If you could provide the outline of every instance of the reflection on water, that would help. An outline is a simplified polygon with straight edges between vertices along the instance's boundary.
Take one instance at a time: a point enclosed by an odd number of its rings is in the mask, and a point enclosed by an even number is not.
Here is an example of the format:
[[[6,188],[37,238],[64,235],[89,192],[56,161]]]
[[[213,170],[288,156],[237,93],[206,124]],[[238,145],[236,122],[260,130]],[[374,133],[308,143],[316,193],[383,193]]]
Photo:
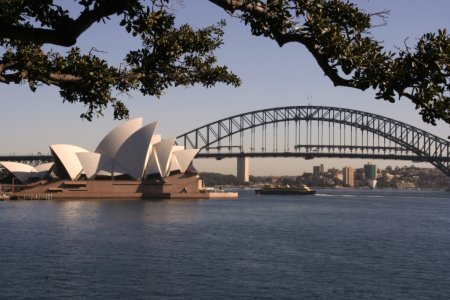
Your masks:
[[[144,220],[150,224],[152,223],[175,224],[188,224],[196,221],[201,215],[201,211],[197,208],[201,206],[204,200],[168,200],[166,201],[146,201],[144,208]]]
[[[61,218],[60,222],[65,225],[76,225],[79,223],[83,223],[87,220],[94,219],[98,217],[100,202],[94,201],[75,201],[54,201],[54,208],[56,211],[56,215]]]
[[[414,299],[447,299],[450,292],[448,285],[450,253],[450,204],[448,193],[419,191],[384,191],[320,190],[316,196],[256,196],[252,190],[241,191],[239,200],[96,201],[24,201],[0,203],[0,298],[9,299],[161,299]]]

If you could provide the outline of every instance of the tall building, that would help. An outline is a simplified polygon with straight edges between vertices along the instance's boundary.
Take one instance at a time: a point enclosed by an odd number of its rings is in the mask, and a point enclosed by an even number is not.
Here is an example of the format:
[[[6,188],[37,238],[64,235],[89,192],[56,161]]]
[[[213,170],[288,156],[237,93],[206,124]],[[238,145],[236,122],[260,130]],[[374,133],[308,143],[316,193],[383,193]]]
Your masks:
[[[367,181],[368,186],[372,188],[372,189],[376,187],[377,182],[376,177],[377,179],[377,170],[376,165],[368,163],[369,164],[364,165],[364,171],[365,177]]]
[[[367,180],[375,180],[377,177],[377,170],[376,165],[368,163],[369,164],[364,165],[364,169],[365,177]]]
[[[237,158],[237,179],[238,179],[240,183],[248,183],[249,181],[249,173],[250,168],[249,163],[249,157],[243,156]]]
[[[343,182],[345,186],[354,187],[354,169],[351,167],[344,167],[343,170]]]
[[[322,164],[319,166],[313,166],[313,176],[317,178],[324,174],[324,165]]]

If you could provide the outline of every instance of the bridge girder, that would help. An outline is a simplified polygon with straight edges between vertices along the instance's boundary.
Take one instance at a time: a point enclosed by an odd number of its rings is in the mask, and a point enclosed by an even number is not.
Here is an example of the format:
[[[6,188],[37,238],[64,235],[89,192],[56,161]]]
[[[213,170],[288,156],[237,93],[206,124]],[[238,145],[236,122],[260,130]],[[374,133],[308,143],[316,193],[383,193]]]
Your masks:
[[[50,155],[13,155],[9,156],[0,156],[0,161],[13,161],[22,163],[34,166],[45,163],[53,162],[53,157]]]
[[[243,148],[244,132],[250,132],[250,139],[254,140],[255,128],[264,127],[270,124],[276,124],[283,123],[288,132],[292,122],[307,122],[308,126],[325,122],[329,124],[329,131],[333,123],[333,133],[335,124],[364,132],[372,134],[394,143],[400,152],[410,152],[414,155],[389,154],[376,156],[381,159],[396,159],[403,160],[407,157],[412,160],[429,162],[450,177],[450,142],[425,131],[405,123],[379,115],[361,111],[343,108],[319,106],[290,106],[288,107],[279,107],[249,112],[222,119],[197,128],[177,137],[178,144],[183,145],[187,148],[191,147],[201,149],[197,157],[229,157],[231,153],[220,152],[220,149]],[[266,151],[256,152],[254,146],[246,156],[259,157],[267,157]],[[343,157],[336,153],[313,153],[318,157]],[[275,151],[280,157],[299,156],[297,152],[281,152]],[[234,135],[239,135],[240,146],[230,144]],[[323,144],[318,147],[343,147],[342,142],[338,145]],[[354,153],[348,157],[359,158],[363,156]],[[218,153],[207,153],[212,149],[219,149]],[[267,143],[267,137],[262,137],[263,142]],[[319,136],[320,129],[316,128]],[[374,152],[377,146],[373,145]],[[371,157],[369,154],[364,157]],[[273,139],[278,138],[273,135]],[[228,140],[228,145],[224,143]]]

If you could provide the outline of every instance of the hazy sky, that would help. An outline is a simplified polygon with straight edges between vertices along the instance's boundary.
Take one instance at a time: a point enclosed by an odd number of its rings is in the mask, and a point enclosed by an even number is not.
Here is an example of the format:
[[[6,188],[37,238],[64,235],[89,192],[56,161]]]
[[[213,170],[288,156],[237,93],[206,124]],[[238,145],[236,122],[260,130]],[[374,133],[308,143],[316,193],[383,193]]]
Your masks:
[[[342,107],[375,113],[413,125],[443,138],[450,134],[450,126],[441,122],[436,127],[423,123],[410,100],[403,99],[394,104],[374,99],[374,91],[361,91],[333,86],[304,47],[298,44],[287,45],[281,48],[267,38],[251,36],[248,28],[238,20],[230,18],[223,10],[203,0],[184,0],[182,9],[178,10],[179,22],[189,22],[199,26],[209,25],[221,19],[227,19],[225,43],[218,52],[219,63],[226,65],[242,78],[243,85],[238,88],[222,85],[207,89],[202,87],[169,89],[161,99],[145,97],[137,93],[122,98],[130,110],[130,118],[143,117],[145,123],[159,120],[158,131],[166,138],[175,137],[188,131],[219,119],[246,112],[273,107],[307,104]],[[0,124],[1,132],[0,154],[49,153],[48,145],[64,143],[77,145],[93,151],[105,134],[121,121],[114,121],[111,110],[105,111],[105,116],[91,122],[83,121],[78,116],[85,111],[81,104],[63,104],[56,88],[44,87],[33,93],[25,86],[0,84],[0,93],[2,100]],[[373,12],[389,9],[390,13],[387,26],[375,28],[372,32],[389,49],[404,48],[404,43],[412,47],[422,34],[450,27],[450,0],[360,0],[355,2],[366,11]],[[88,30],[79,40],[78,46],[87,52],[93,47],[104,52],[101,56],[117,65],[128,50],[139,46],[139,41],[128,36],[121,27],[116,26],[117,20],[113,20],[105,25],[99,24]],[[251,159],[251,175],[294,175],[313,170],[311,166],[323,163],[327,168],[349,165],[360,168],[366,161],[356,160],[316,159],[308,161],[301,159]],[[236,164],[234,158],[220,161],[203,159],[194,161],[199,171],[212,171],[235,174]],[[378,166],[394,165],[412,165],[410,161],[374,161]],[[420,166],[432,167],[428,163]]]

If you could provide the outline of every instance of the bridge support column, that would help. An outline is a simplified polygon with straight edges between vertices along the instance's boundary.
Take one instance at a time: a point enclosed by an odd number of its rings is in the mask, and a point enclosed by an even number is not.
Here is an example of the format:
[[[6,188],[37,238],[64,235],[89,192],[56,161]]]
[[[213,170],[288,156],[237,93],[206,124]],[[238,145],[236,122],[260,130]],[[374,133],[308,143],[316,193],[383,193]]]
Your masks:
[[[237,157],[237,179],[238,179],[240,183],[244,184],[249,182],[250,168],[249,163],[249,157],[245,156],[239,156],[241,157]]]

